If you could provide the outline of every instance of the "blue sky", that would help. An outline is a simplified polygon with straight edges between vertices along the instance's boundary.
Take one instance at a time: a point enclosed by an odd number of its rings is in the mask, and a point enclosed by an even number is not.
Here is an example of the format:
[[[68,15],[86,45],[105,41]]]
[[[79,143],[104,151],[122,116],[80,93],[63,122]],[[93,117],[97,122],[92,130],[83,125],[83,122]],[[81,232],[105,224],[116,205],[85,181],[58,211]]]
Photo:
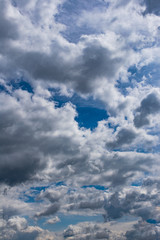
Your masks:
[[[159,189],[160,181],[159,177],[160,127],[160,65],[160,0],[45,0],[0,0],[0,162],[0,240],[65,240],[96,240],[100,239],[117,240],[156,240],[160,238],[160,200]]]

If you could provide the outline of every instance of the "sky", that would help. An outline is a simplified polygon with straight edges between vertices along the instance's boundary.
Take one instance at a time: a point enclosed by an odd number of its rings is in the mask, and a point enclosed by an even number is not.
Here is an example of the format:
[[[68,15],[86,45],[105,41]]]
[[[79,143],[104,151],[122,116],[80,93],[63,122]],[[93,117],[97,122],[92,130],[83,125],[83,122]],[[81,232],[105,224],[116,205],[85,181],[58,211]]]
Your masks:
[[[160,240],[160,120],[160,0],[23,0],[0,0],[0,240],[136,240]]]

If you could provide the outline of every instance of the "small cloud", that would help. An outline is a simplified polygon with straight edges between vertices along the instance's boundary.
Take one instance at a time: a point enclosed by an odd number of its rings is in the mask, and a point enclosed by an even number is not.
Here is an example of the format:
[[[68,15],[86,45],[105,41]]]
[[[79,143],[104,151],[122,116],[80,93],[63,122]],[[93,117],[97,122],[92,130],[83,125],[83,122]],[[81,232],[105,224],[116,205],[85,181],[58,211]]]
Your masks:
[[[57,216],[56,217],[49,219],[44,223],[47,224],[54,224],[58,222],[61,222],[60,218]]]

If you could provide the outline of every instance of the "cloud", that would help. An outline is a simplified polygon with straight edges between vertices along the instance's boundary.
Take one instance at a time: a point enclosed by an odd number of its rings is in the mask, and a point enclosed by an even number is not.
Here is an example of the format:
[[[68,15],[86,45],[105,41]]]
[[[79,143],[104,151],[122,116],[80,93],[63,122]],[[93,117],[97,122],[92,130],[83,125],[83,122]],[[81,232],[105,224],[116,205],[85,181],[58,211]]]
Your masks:
[[[53,190],[55,189],[47,189],[47,190],[43,192],[43,191],[41,192],[37,198],[38,200],[41,199],[45,198],[47,199],[52,203],[56,202],[57,201],[61,198],[63,193],[64,193],[63,188],[62,191],[58,191],[62,189]]]
[[[111,239],[115,240],[142,239],[153,239],[160,235],[158,224],[160,220],[159,207],[160,202],[159,191],[159,137],[160,125],[158,119],[160,106],[159,91],[159,86],[152,83],[152,77],[158,78],[153,69],[150,73],[150,64],[159,64],[159,2],[131,0],[112,1],[95,1],[78,4],[78,16],[75,15],[77,5],[71,1],[37,0],[20,1],[2,0],[0,4],[0,140],[0,194],[1,198],[0,207],[0,239],[10,240],[29,239],[37,240],[46,239],[82,239]],[[98,122],[94,130],[79,127],[76,117],[78,113],[78,104],[75,99],[95,104],[107,111],[107,119]],[[80,215],[89,217],[103,215],[106,223],[80,223],[68,226],[63,233],[52,233],[37,226],[29,226],[26,219],[36,219],[38,225],[45,222],[44,228],[49,229],[49,224],[54,224],[60,221],[58,216],[62,216],[59,225],[63,225],[63,216],[75,216]],[[116,226],[127,216],[125,231],[119,233],[111,230],[111,225]],[[68,41],[65,34],[70,28],[72,37],[72,33],[78,33],[78,40]],[[140,220],[139,224],[130,229],[133,217],[135,221]],[[74,19],[74,24],[66,21],[65,16],[66,12],[70,19]],[[19,85],[25,81],[32,91]],[[57,95],[60,102],[60,108],[54,101]],[[64,97],[68,102],[63,104]],[[156,224],[149,224],[149,220]],[[83,31],[85,27],[88,32]]]
[[[37,218],[41,217],[53,215],[58,212],[58,211],[60,208],[60,204],[59,203],[55,203],[51,205],[47,208],[47,209],[41,212],[36,214],[35,217],[39,217]]]
[[[156,93],[152,92],[154,93],[151,93],[145,98],[141,101],[140,107],[136,109],[136,113],[134,119],[134,125],[138,128],[142,127],[146,125],[149,125],[150,121],[149,120],[149,116],[153,114],[157,114],[160,110],[160,101]]]
[[[0,4],[0,35],[1,43],[5,44],[5,41],[14,40],[18,39],[19,35],[16,23],[14,21],[11,17],[9,19],[6,14],[7,10],[7,7],[8,1],[4,1],[2,0]]]
[[[56,216],[56,217],[48,219],[46,222],[46,224],[54,224],[61,221],[59,217]]]
[[[78,125],[74,120],[75,115],[76,115],[74,107],[67,105],[62,108],[64,109],[55,109],[54,105],[55,104],[41,98],[35,98],[30,94],[25,91],[19,91],[17,96],[10,96],[4,93],[0,95],[0,99],[2,106],[5,101],[5,107],[1,109],[0,113],[1,117],[1,126],[0,130],[1,134],[0,140],[1,144],[1,148],[0,152],[2,160],[1,163],[1,174],[0,181],[12,185],[26,181],[35,177],[38,172],[43,170],[48,165],[44,158],[50,155],[53,160],[53,155],[63,155],[64,151],[66,156],[77,153],[78,151],[79,140],[78,139],[81,135],[78,129]],[[72,140],[72,130],[76,133],[77,139],[73,140],[73,144],[71,144]],[[69,113],[73,123],[73,126],[69,119],[68,124],[66,126],[66,122]],[[28,104],[24,104],[24,101],[30,102],[30,106],[28,110]],[[44,117],[48,114],[48,118]],[[61,148],[62,144],[65,148]]]
[[[138,217],[139,217],[144,220],[142,221],[146,221],[149,219],[156,219],[158,220],[160,216],[155,206],[157,204],[154,204],[156,198],[158,201],[158,195],[153,192],[152,191],[151,195],[149,191],[145,191],[140,186],[139,189],[135,189],[124,192],[120,194],[119,192],[114,193],[107,199],[104,207],[106,211],[106,215],[104,215],[105,220],[108,221],[115,219],[118,219],[126,215],[132,215]]]
[[[85,240],[90,239],[88,240],[95,239],[95,240],[102,239],[107,239],[120,240],[125,240],[124,235],[121,233],[117,233],[110,231],[102,222],[101,224],[97,223],[98,224],[94,223],[84,222],[85,223],[80,223],[76,225],[70,225],[64,232],[64,239],[70,239],[81,240],[79,239]]]
[[[41,239],[48,240],[53,240],[55,239],[53,234],[51,232],[47,231],[35,226],[34,227],[30,226],[28,226],[26,222],[27,222],[24,218],[20,218],[19,217],[15,218],[12,218],[8,220],[9,221],[4,223],[4,227],[1,228],[0,239],[9,240],[20,240],[22,239],[27,240],[31,239],[36,240],[43,240]]]
[[[116,140],[112,142],[108,142],[107,144],[107,148],[108,147],[112,149],[113,149],[117,148],[122,147],[122,146],[127,144],[127,145],[132,143],[137,136],[136,132],[133,132],[135,131],[130,129],[124,128],[123,128],[117,133]]]
[[[96,89],[99,85],[97,86],[97,81],[104,82],[107,84],[114,84],[114,78],[116,78],[118,74],[120,69],[124,62],[124,57],[119,57],[114,53],[116,52],[105,46],[99,41],[93,38],[93,40],[87,41],[87,40],[74,47],[68,45],[68,46],[61,47],[59,43],[56,41],[53,43],[49,53],[44,53],[43,51],[39,51],[31,50],[26,52],[24,49],[11,48],[9,53],[7,54],[6,59],[7,63],[9,67],[8,76],[9,76],[18,72],[23,72],[28,78],[32,79],[33,84],[37,84],[36,81],[41,82],[47,86],[52,85],[58,84],[58,86],[64,85],[68,87],[81,94],[89,94],[94,93]],[[6,72],[6,68],[3,63],[1,70],[2,72]],[[15,57],[12,62],[10,59],[10,54]]]
[[[90,224],[86,222],[87,223],[82,223],[76,226],[70,225],[64,232],[64,238],[75,239],[105,239],[109,239],[109,231],[106,229],[100,228],[100,226],[92,224]]]
[[[139,223],[135,225],[133,230],[129,231],[127,231],[126,235],[126,239],[129,240],[138,239],[136,240],[141,240],[145,239],[147,240],[158,239],[160,235],[160,230],[158,226],[156,226],[149,224],[145,222],[139,222]]]

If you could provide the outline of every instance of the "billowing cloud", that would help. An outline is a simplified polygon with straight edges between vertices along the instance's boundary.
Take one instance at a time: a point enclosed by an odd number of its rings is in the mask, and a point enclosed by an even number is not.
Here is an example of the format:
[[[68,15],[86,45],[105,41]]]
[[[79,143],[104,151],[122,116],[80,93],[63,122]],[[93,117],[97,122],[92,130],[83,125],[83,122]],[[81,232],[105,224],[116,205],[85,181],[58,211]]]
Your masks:
[[[134,120],[134,125],[138,128],[143,127],[141,126],[147,125],[150,123],[149,119],[149,115],[158,113],[160,110],[160,100],[158,96],[154,92],[150,94],[145,98],[141,101],[140,107],[136,109],[136,114]]]
[[[10,218],[7,222],[3,222],[3,227],[0,227],[1,231],[0,235],[0,239],[11,240],[11,239],[15,240],[19,240],[23,238],[23,239],[27,240],[31,239],[36,240],[46,239],[44,240],[50,239],[48,240],[53,240],[55,239],[53,234],[46,230],[40,229],[42,228],[36,227],[28,226],[27,222],[25,218],[15,217],[14,218]]]
[[[126,239],[128,240],[132,240],[136,238],[137,240],[141,240],[145,239],[147,240],[158,239],[160,235],[160,230],[158,226],[151,225],[147,223],[143,222],[139,222],[139,223],[135,225],[133,230],[127,232],[126,235]]]
[[[81,2],[68,0],[27,0],[1,0],[0,5],[0,180],[0,239],[9,240],[31,239],[35,240],[92,239],[130,240],[135,239],[158,239],[159,235],[160,210],[159,206],[160,202],[159,189],[160,185],[159,174],[159,137],[160,129],[159,116],[160,112],[159,63],[160,30],[159,23],[159,2],[146,0],[114,0],[97,0]],[[100,111],[90,114],[92,108],[104,111],[106,116],[98,116]],[[84,119],[87,123],[83,128],[80,121],[82,112]],[[93,121],[97,121],[94,128],[88,123]]]
[[[122,233],[118,233],[120,234],[110,231],[105,225],[101,224],[97,224],[86,222],[83,223],[75,225],[70,225],[64,232],[64,239],[74,239],[78,240],[83,239],[83,240],[92,239],[109,239],[118,240],[122,239],[125,240],[124,236]]]

